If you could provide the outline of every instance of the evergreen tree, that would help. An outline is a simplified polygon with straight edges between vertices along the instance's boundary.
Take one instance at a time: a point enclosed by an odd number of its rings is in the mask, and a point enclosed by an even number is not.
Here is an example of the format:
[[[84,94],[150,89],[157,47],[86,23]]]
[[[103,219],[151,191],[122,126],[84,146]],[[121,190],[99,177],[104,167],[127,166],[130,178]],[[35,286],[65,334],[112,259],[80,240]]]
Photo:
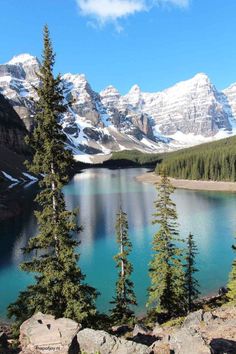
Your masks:
[[[132,265],[129,260],[128,257],[132,249],[132,245],[129,239],[128,232],[128,224],[127,215],[120,207],[120,209],[117,215],[116,228],[116,232],[117,242],[119,246],[119,253],[113,258],[116,262],[116,266],[119,270],[118,279],[116,283],[116,294],[113,301],[110,302],[115,305],[111,312],[112,318],[115,323],[125,323],[131,319],[135,315],[131,308],[131,305],[137,305],[136,298],[133,288],[134,288],[134,284],[130,279],[133,269]]]
[[[236,260],[235,258],[232,265],[232,269],[229,278],[228,286],[228,291],[227,296],[229,300],[236,304]],[[235,252],[236,250],[236,245],[233,245],[232,247]]]
[[[186,258],[185,257],[186,262],[184,266],[185,266],[185,287],[186,295],[187,311],[189,312],[193,309],[194,303],[194,302],[198,297],[200,293],[198,289],[199,288],[199,284],[197,280],[194,276],[194,274],[198,271],[195,267],[195,257],[197,253],[197,247],[193,238],[193,235],[190,233],[187,239],[187,243]]]
[[[35,174],[44,176],[40,183],[41,191],[36,199],[40,206],[40,211],[35,212],[40,230],[38,235],[30,240],[24,252],[30,255],[29,259],[21,265],[22,270],[33,273],[36,281],[20,294],[18,300],[9,306],[9,317],[14,316],[18,325],[38,311],[60,317],[67,317],[83,323],[88,323],[96,313],[95,302],[97,295],[95,289],[84,283],[85,276],[77,265],[80,256],[74,252],[79,243],[72,239],[72,233],[81,229],[76,226],[74,213],[67,211],[62,190],[63,185],[68,181],[68,171],[73,163],[71,152],[65,149],[65,137],[59,124],[60,114],[67,109],[63,104],[62,86],[60,76],[53,78],[53,68],[55,59],[47,25],[44,29],[44,48],[42,65],[38,74],[41,83],[37,91],[39,99],[36,105],[35,127],[32,136],[28,142],[33,149],[34,153],[32,162],[28,163],[29,170]]]
[[[175,203],[171,199],[171,195],[174,190],[174,188],[164,172],[162,170],[161,181],[157,185],[158,197],[155,203],[156,213],[155,211],[153,224],[158,224],[159,228],[152,241],[154,253],[151,260],[149,272],[151,280],[151,285],[149,288],[149,296],[147,306],[154,307],[155,313],[165,313],[169,317],[175,316],[181,314],[185,308],[184,297],[184,276],[182,260],[182,250],[178,247],[176,243],[181,241],[179,236],[177,219],[177,215]]]

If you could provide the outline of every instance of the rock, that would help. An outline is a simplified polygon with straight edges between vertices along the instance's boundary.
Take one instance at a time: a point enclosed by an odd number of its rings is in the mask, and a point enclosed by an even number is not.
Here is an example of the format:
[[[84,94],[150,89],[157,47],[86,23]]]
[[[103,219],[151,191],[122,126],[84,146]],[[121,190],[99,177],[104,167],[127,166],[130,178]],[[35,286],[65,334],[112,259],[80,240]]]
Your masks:
[[[151,353],[154,354],[171,354],[174,352],[171,352],[170,345],[166,343],[164,343],[161,341],[157,341],[153,343],[150,347]]]
[[[162,327],[157,323],[156,323],[152,331],[152,335],[155,336],[162,336],[164,331]]]
[[[211,354],[210,349],[201,336],[196,332],[195,335],[192,335],[187,328],[182,328],[171,335],[170,342],[170,347],[172,351],[173,349],[175,354]]]
[[[136,342],[137,343],[143,344],[147,346],[150,346],[158,339],[160,338],[153,336],[149,334],[139,334],[141,333],[137,334],[134,338],[133,336],[132,341]]]
[[[102,135],[101,132],[89,127],[85,127],[83,131],[89,138],[94,140],[97,141],[100,139],[101,139]]]
[[[139,334],[148,334],[150,331],[142,324],[136,324],[133,331],[133,337],[134,337]]]
[[[218,318],[225,320],[227,320],[227,321],[231,319],[234,320],[236,320],[236,306],[225,306],[227,307],[222,307],[217,309],[213,311],[213,315]]]
[[[27,153],[27,147],[24,140],[27,135],[27,131],[22,121],[7,99],[5,99],[3,95],[0,94],[0,146],[8,147],[8,149],[17,153]]]
[[[228,291],[227,288],[223,287],[220,287],[218,291],[218,295],[221,296],[227,294]]]
[[[113,326],[112,329],[113,334],[119,336],[126,334],[126,333],[131,331],[131,329],[129,325],[124,325],[126,324],[118,326]]]
[[[199,325],[203,320],[203,309],[196,311],[189,314],[185,319],[183,323],[183,327],[188,328],[190,327]]]
[[[99,351],[101,354],[106,353],[108,354],[112,352],[112,350],[116,344],[116,337],[111,335],[110,335],[104,331],[96,331],[92,329],[87,329],[87,328],[82,330],[78,333],[77,338],[79,345],[80,350],[85,352],[89,354],[91,353],[92,354]]]
[[[27,321],[23,323],[20,329],[20,341],[22,349],[21,354],[48,354],[53,352],[55,354],[78,354],[80,353],[93,354],[97,353],[102,354],[224,354],[236,354],[236,308],[227,306],[211,312],[196,311],[187,316],[182,327],[161,327],[157,324],[151,333],[144,325],[136,325],[133,332],[136,336],[131,340],[117,337],[100,330],[86,329],[79,331],[80,325],[69,319],[61,319],[55,320],[53,316],[42,315],[40,312]],[[119,326],[112,329],[116,331],[130,330],[128,326]]]
[[[103,331],[96,331],[92,329],[87,329],[87,328],[80,331],[77,336],[78,341],[80,350],[86,352],[86,354],[93,354],[97,352],[100,354],[149,354],[149,350],[147,346],[130,341],[124,339],[118,338]]]
[[[154,333],[159,337],[157,341],[150,346],[150,350],[153,350],[153,354],[165,353],[165,349],[168,353],[181,354],[236,354],[236,307],[230,306],[224,306],[226,307],[221,307],[211,312],[203,312],[202,310],[191,313],[186,318],[181,328],[171,327],[161,327],[161,330],[158,324],[153,330],[152,334]],[[162,334],[158,335],[159,330]]]
[[[58,354],[78,354],[78,344],[76,335],[81,327],[80,325],[73,321],[65,318],[55,319],[54,316],[48,315],[44,315],[41,313],[37,313],[28,320],[23,323],[20,328],[20,342],[22,350],[21,354],[29,354],[27,353],[36,354],[45,354],[49,353]]]
[[[136,342],[137,343],[143,344],[149,346],[153,344],[159,337],[156,337],[152,332],[147,329],[147,327],[142,324],[136,324],[133,331],[133,336],[132,340]]]
[[[236,340],[236,320],[223,320],[223,321],[217,318],[213,321],[203,328],[199,329],[207,343],[211,343],[211,341],[218,338],[222,338],[225,340]]]
[[[25,138],[28,134],[23,122],[20,118],[7,99],[0,93],[0,181],[5,181],[12,184],[11,177],[19,181],[26,178],[21,172],[27,172],[26,168],[23,163],[24,161],[30,157],[29,154],[30,150],[25,142]],[[10,217],[14,212],[12,214],[12,209],[8,208],[4,210],[0,204],[0,219],[4,219]],[[12,204],[17,204],[17,200],[16,197]],[[11,176],[9,180],[9,175]]]
[[[213,339],[210,344],[211,348],[211,353],[214,354],[220,354],[224,353],[229,354],[235,354],[236,352],[236,341],[229,340],[223,339],[219,338],[221,339]]]
[[[150,351],[148,347],[147,346],[123,339],[118,340],[118,341],[111,354],[150,354]],[[102,352],[101,354],[103,354]]]
[[[72,135],[73,137],[78,138],[80,130],[76,125],[77,124],[72,124],[68,126],[63,129],[64,133],[69,134],[67,135]]]
[[[205,323],[209,323],[211,321],[215,318],[211,312],[205,312],[203,315],[203,320]]]

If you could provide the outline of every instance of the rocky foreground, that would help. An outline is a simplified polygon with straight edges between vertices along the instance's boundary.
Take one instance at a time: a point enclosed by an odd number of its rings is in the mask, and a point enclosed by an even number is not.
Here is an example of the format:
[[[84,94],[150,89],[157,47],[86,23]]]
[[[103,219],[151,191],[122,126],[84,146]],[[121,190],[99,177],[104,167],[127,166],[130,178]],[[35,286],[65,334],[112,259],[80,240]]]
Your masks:
[[[46,354],[50,353],[59,354],[147,354],[219,354],[232,354],[236,353],[236,307],[223,307],[206,313],[202,310],[191,313],[186,317],[181,325],[173,326],[155,324],[151,331],[144,326],[140,324],[131,329],[127,326],[123,326],[112,330],[116,331],[116,335],[108,333],[102,330],[95,330],[87,328],[81,328],[81,325],[69,319],[62,318],[57,320],[52,316],[38,313],[21,325],[20,332],[20,340],[21,354]],[[0,349],[0,353],[8,353],[6,335],[0,334],[0,344],[2,339],[2,349]]]

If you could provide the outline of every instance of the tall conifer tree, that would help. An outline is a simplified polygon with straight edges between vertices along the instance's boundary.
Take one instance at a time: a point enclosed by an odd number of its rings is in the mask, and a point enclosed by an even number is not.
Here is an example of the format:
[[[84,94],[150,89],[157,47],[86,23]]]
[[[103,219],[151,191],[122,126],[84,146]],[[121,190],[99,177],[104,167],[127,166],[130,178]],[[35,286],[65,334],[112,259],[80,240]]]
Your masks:
[[[132,265],[128,258],[129,255],[132,249],[132,245],[128,235],[128,224],[127,215],[120,207],[120,209],[117,215],[116,228],[116,232],[117,242],[119,246],[119,252],[114,258],[116,262],[116,266],[119,270],[118,279],[116,283],[116,294],[113,301],[110,302],[115,305],[111,312],[112,318],[115,323],[125,323],[131,319],[135,315],[131,308],[131,305],[137,305],[136,298],[133,288],[134,288],[134,284],[130,279],[133,269]]]
[[[232,265],[232,269],[229,278],[228,286],[228,291],[227,296],[229,300],[236,304],[236,260],[235,258]],[[236,245],[231,246],[236,253]]]
[[[195,266],[195,257],[197,254],[197,247],[193,238],[193,235],[190,233],[188,236],[187,241],[187,245],[185,261],[185,288],[186,294],[187,312],[188,312],[192,311],[194,304],[194,302],[198,297],[200,293],[198,289],[199,289],[199,284],[197,280],[194,275],[198,270]]]
[[[38,311],[60,317],[67,317],[86,324],[96,314],[95,303],[97,293],[95,289],[84,283],[85,276],[77,265],[79,256],[75,251],[78,243],[72,239],[73,231],[80,231],[76,224],[74,213],[67,211],[62,190],[63,185],[68,181],[68,169],[73,165],[73,159],[70,151],[65,150],[65,137],[59,122],[60,115],[66,108],[63,104],[62,86],[60,76],[54,78],[53,69],[55,59],[47,25],[44,29],[44,48],[42,62],[38,76],[40,80],[40,86],[36,89],[39,99],[36,105],[35,127],[29,143],[34,152],[33,161],[28,164],[29,170],[35,174],[44,176],[40,183],[41,191],[36,199],[40,206],[40,211],[35,212],[40,230],[38,235],[30,240],[24,252],[31,255],[30,259],[21,265],[22,270],[33,273],[35,277],[35,283],[29,286],[25,291],[21,292],[17,301],[9,306],[9,315],[15,317],[18,324]]]
[[[159,228],[152,241],[154,253],[151,260],[149,272],[151,280],[151,285],[149,288],[149,296],[147,306],[150,307],[154,307],[155,313],[164,313],[169,317],[175,316],[180,314],[185,310],[184,295],[184,276],[182,260],[182,250],[178,247],[176,243],[181,241],[178,230],[177,215],[175,203],[171,199],[171,195],[174,191],[174,188],[166,175],[165,171],[161,171],[161,181],[157,185],[158,197],[155,203],[156,212],[154,214],[153,224],[158,224]]]

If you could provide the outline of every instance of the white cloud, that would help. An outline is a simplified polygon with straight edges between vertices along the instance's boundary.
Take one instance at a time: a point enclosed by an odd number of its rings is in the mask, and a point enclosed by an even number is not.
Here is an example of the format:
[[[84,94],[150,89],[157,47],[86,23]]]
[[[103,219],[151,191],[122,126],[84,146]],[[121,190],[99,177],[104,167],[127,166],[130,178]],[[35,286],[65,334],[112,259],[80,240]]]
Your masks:
[[[143,11],[147,8],[144,0],[77,0],[78,5],[80,10],[83,15],[94,17],[102,23],[109,21],[115,21],[120,18],[133,14],[137,12]]]
[[[105,24],[107,22],[115,22],[117,25],[117,20],[139,12],[151,10],[150,9],[155,6],[166,5],[173,5],[179,7],[188,7],[190,0],[76,0],[77,4],[82,15],[94,18],[101,24]]]

